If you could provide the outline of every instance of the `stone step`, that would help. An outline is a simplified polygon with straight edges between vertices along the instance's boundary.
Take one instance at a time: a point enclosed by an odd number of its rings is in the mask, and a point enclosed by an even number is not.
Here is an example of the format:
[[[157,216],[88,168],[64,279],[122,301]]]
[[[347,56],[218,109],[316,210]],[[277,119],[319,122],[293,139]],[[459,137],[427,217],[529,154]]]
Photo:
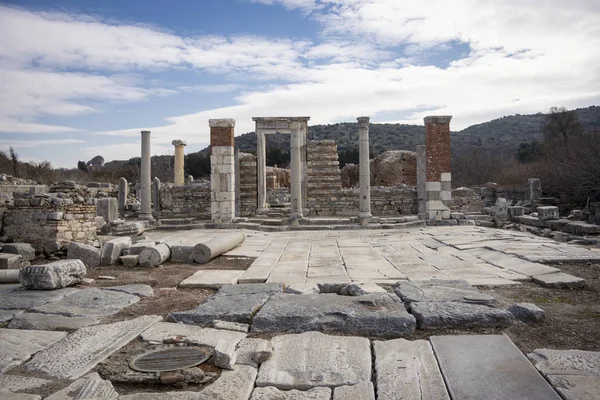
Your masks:
[[[262,221],[262,225],[267,226],[279,226],[283,225],[283,223],[282,219],[266,219]]]
[[[159,230],[173,231],[182,230],[203,229],[207,226],[203,223],[197,223],[195,224],[171,225],[166,225],[157,227],[156,229]]]
[[[196,218],[176,218],[172,219],[160,219],[159,221],[159,225],[161,226],[182,225],[189,225],[194,223],[195,219]]]
[[[300,221],[300,225],[334,225],[351,224],[353,223],[350,218],[307,218]]]

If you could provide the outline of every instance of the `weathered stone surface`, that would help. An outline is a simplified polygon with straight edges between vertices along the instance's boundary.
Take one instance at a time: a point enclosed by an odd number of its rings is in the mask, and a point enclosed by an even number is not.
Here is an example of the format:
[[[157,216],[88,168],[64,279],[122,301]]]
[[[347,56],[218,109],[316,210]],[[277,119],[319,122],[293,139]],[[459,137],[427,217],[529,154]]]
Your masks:
[[[119,211],[117,198],[106,197],[108,198],[101,198],[97,199],[97,215],[103,217],[106,222],[109,223],[117,219],[118,219],[118,213]]]
[[[543,207],[537,207],[538,218],[540,221],[555,220],[560,218],[559,214],[559,210],[558,207],[554,206],[547,206]]]
[[[9,321],[14,317],[18,315],[23,313],[23,310],[0,310],[0,323],[3,323]]]
[[[331,400],[331,389],[321,387],[312,389],[305,391],[294,390],[284,391],[278,389],[274,387],[256,387],[252,393],[250,400]],[[362,399],[364,398],[355,397],[353,399]],[[367,397],[363,400],[369,400]]]
[[[71,242],[67,248],[67,259],[78,259],[82,261],[86,267],[91,268],[95,268],[100,266],[101,253],[100,249],[96,248],[96,247],[84,244],[83,243]]]
[[[95,288],[86,288],[59,301],[34,308],[32,311],[47,314],[56,314],[71,317],[83,316],[86,317],[100,317],[114,314],[126,307],[139,301],[139,297],[125,293]]]
[[[139,257],[139,263],[142,267],[149,268],[155,268],[168,261],[171,255],[171,251],[169,245],[162,243],[160,243],[153,246],[146,247],[140,252]]]
[[[474,290],[467,290],[454,287],[450,287],[438,285],[432,286],[419,285],[418,283],[406,282],[398,282],[394,288],[395,293],[406,303],[421,302],[444,302],[448,301],[472,304],[480,304],[489,306],[493,306],[497,304],[497,300],[491,296]]]
[[[237,357],[235,349],[236,349],[236,343],[231,341],[219,340],[216,345],[214,349],[213,360],[214,365],[220,368],[227,369],[231,370],[232,369]]]
[[[19,290],[23,289],[22,285],[18,284],[20,283],[17,283],[13,284],[0,284],[0,294],[3,294],[17,290]]]
[[[292,284],[286,287],[285,293],[292,294],[301,294],[299,295],[308,294],[319,294],[320,290],[318,285],[314,283],[307,283],[303,284]]]
[[[570,289],[577,289],[585,287],[585,280],[581,278],[561,272],[552,273],[534,276],[532,278],[534,282],[542,286],[555,288]]]
[[[44,252],[45,254],[50,255],[61,250],[63,246],[62,245],[61,243],[56,241],[51,241],[53,242],[49,242],[44,245]]]
[[[216,289],[225,285],[232,285],[236,283],[238,279],[245,271],[241,270],[199,270],[179,284],[179,287],[184,288],[207,288]]]
[[[0,309],[10,310],[14,310],[18,309],[25,310],[29,309],[33,307],[40,306],[49,303],[58,301],[71,294],[78,292],[80,289],[72,288],[67,288],[49,291],[33,291],[23,288],[0,294]]]
[[[192,251],[192,258],[198,263],[203,264],[220,255],[236,247],[245,241],[245,236],[241,231],[232,233],[217,237],[204,243],[200,243],[195,245]]]
[[[517,399],[540,400],[559,400],[560,398],[552,388],[528,361],[506,335],[465,335],[459,336],[449,335],[447,336],[432,336],[430,339],[450,395],[454,399],[479,399],[512,400]]]
[[[101,378],[99,374],[94,372],[89,374],[82,378],[78,379],[65,388],[55,393],[44,399],[45,400],[108,400],[117,399],[118,395],[110,382]]]
[[[231,331],[243,332],[245,333],[249,331],[249,326],[248,324],[244,324],[226,321],[219,320],[215,320],[214,322],[213,320],[213,327],[216,329],[233,330]]]
[[[256,382],[257,387],[273,386],[283,390],[292,389],[308,390],[314,387],[334,387],[344,385],[353,385],[371,380],[371,356],[369,340],[365,338],[336,336],[325,335],[319,332],[306,332],[299,334],[275,336],[271,341],[274,349],[273,356],[262,364]]]
[[[149,393],[139,393],[128,395],[119,396],[119,400],[198,400],[198,393],[196,392],[184,391],[186,392],[171,392]]]
[[[468,304],[456,302],[414,302],[410,304],[410,309],[415,318],[420,329],[435,329],[465,327],[506,327],[511,325],[513,318],[509,312],[502,310],[482,305],[474,304]]]
[[[24,313],[13,318],[7,327],[14,329],[47,330],[54,330],[71,331],[79,329],[86,326],[94,325],[100,322],[100,318],[88,317],[69,317],[51,314],[29,313]]]
[[[509,312],[518,320],[522,322],[529,323],[543,321],[545,317],[544,310],[540,308],[534,304],[530,303],[515,303],[510,306],[507,310]]]
[[[38,388],[47,384],[51,383],[51,381],[44,379],[14,375],[0,375],[0,388],[11,391],[15,392],[22,391],[27,391]]]
[[[154,296],[154,292],[151,286],[143,284],[129,284],[125,285],[116,286],[108,287],[103,287],[102,290],[108,290],[126,293],[137,296],[142,297],[150,297]]]
[[[333,394],[333,400],[354,400],[358,399],[365,400],[375,400],[374,389],[372,382],[363,382],[356,385],[350,386],[339,386],[334,389]],[[395,394],[396,396],[400,393],[405,397],[408,398],[403,392],[401,392]]]
[[[252,319],[251,332],[303,332],[313,330],[318,330],[326,332],[341,332],[359,335],[383,337],[398,337],[410,335],[415,330],[415,320],[413,316],[408,314],[402,302],[395,296],[384,293],[377,293],[361,296],[341,296],[334,294],[302,295],[280,294],[274,295],[260,310]]]
[[[139,263],[139,255],[126,255],[119,257],[119,261],[121,261],[122,265],[127,268],[131,268],[136,267]]]
[[[37,395],[28,394],[20,393],[14,393],[10,391],[2,389],[0,389],[0,397],[4,400],[42,400],[41,396]]]
[[[35,249],[28,243],[3,243],[2,248],[3,252],[7,253],[20,255],[23,261],[31,261],[35,259]]]
[[[253,294],[264,293],[270,294],[281,293],[283,292],[283,285],[280,283],[261,283],[259,284],[249,284],[225,285],[220,288],[218,294],[223,295]]]
[[[38,265],[21,268],[19,272],[19,279],[21,284],[28,289],[41,290],[51,290],[63,288],[79,283],[86,275],[86,268],[84,264],[81,260],[59,260],[43,265]]]
[[[372,293],[386,293],[386,290],[381,287],[373,282],[367,282],[365,283],[351,283],[347,285],[342,288],[340,293],[341,295],[358,296],[364,295]]]
[[[165,339],[176,337],[180,338],[180,341],[185,343],[210,346],[215,347],[219,340],[225,340],[236,344],[246,337],[246,333],[208,328],[201,328],[196,326],[183,324],[164,322],[160,322],[151,327],[141,335],[142,340],[154,343],[163,343]]]
[[[170,261],[174,263],[190,263],[190,264],[194,263],[193,256],[192,258],[192,253],[194,246],[186,245],[171,245],[171,254]]]
[[[24,366],[29,372],[40,372],[59,379],[76,379],[82,376],[112,354],[162,318],[158,316],[143,316],[130,320],[104,325],[100,325],[82,328],[73,333],[59,342],[38,353]]]
[[[21,265],[21,256],[17,254],[10,254],[0,253],[0,269],[19,269]]]
[[[425,340],[408,341],[404,339],[397,339],[386,341],[373,341],[373,348],[375,355],[375,366],[377,382],[378,396],[379,400],[394,400],[400,392],[403,398],[410,399],[424,399],[449,400],[449,396],[441,373],[429,342]]]
[[[273,349],[271,344],[268,340],[256,338],[244,338],[239,343],[236,351],[237,355],[236,363],[239,364],[251,365],[256,367],[267,360],[272,356]]]
[[[537,349],[527,355],[537,369],[545,375],[595,375],[600,376],[600,352],[577,350],[563,350],[541,349]]]
[[[105,243],[101,251],[101,261],[100,265],[104,266],[108,266],[116,264],[117,260],[121,255],[123,249],[130,247],[132,243],[130,237],[121,237],[119,238],[110,240]]]
[[[231,371],[223,371],[218,379],[199,393],[197,393],[196,400],[221,400],[244,399],[248,399],[250,396],[254,387],[254,382],[256,378],[257,372],[256,368],[246,365],[235,365]]]
[[[19,270],[17,269],[8,269],[6,270],[0,270],[0,283],[18,283],[19,281]]]
[[[0,328],[0,375],[13,367],[20,364],[28,359],[37,352],[64,338],[67,334],[64,332],[38,331],[32,330],[23,330],[17,331],[10,329],[6,329]]]
[[[600,392],[600,376],[576,375],[547,375],[546,378],[555,389],[561,396],[564,400],[592,400],[597,399]]]

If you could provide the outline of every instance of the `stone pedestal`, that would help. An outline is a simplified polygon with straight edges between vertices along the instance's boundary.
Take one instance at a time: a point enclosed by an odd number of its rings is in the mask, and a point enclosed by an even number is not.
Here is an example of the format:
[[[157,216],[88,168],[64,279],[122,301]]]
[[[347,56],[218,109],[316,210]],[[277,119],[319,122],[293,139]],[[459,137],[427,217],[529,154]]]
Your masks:
[[[359,213],[358,217],[362,224],[367,224],[372,217],[370,199],[370,168],[369,145],[369,125],[370,117],[357,117],[359,128],[359,182],[360,188],[359,209]]]
[[[173,140],[171,144],[175,147],[174,162],[174,186],[183,186],[185,182],[184,173],[184,147],[188,144],[184,141],[178,140]]]
[[[141,169],[140,173],[141,203],[141,208],[139,218],[145,220],[154,220],[151,208],[151,152],[150,131],[141,131]]]
[[[416,152],[417,156],[417,188],[418,210],[418,215],[419,219],[423,220],[427,219],[427,202],[426,179],[426,149],[425,145],[419,145]]]
[[[451,195],[451,164],[450,131],[449,124],[452,116],[429,116],[424,118],[425,126],[426,152],[426,181],[427,201],[426,206],[427,218],[431,220],[450,219]]]
[[[235,216],[235,177],[234,154],[234,133],[235,119],[210,119],[209,124],[211,133],[211,220],[215,223],[228,223],[232,222]]]

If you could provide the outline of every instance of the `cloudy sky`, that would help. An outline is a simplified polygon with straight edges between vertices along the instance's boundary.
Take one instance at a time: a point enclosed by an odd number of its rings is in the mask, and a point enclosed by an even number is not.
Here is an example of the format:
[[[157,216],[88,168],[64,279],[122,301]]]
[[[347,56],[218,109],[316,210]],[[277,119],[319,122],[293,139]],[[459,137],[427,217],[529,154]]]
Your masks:
[[[508,114],[545,112],[554,105],[572,108],[600,104],[600,1],[596,0],[339,0],[32,0],[0,1],[0,148],[14,147],[23,160],[50,160],[54,166],[75,167],[78,160],[86,161],[99,154],[107,160],[140,156],[139,130],[151,129],[153,154],[172,154],[172,139],[187,140],[187,152],[203,149],[209,142],[208,118],[235,117],[237,135],[253,130],[252,116],[310,115],[312,125],[356,120],[357,116],[370,115],[373,122],[421,123],[424,115],[453,114],[453,131]]]

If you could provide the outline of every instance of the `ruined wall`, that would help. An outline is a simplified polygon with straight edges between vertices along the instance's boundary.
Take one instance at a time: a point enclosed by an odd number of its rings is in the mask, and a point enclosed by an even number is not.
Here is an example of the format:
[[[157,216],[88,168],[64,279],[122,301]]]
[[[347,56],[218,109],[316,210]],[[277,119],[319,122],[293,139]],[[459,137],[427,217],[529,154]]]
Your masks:
[[[5,212],[2,230],[2,235],[10,237],[16,242],[24,242],[31,243],[35,250],[41,252],[46,243],[57,241],[65,245],[72,241],[94,245],[97,240],[96,231],[96,205],[80,204],[67,204],[61,199],[51,199],[44,197],[19,197],[15,199],[15,204],[8,207]]]
[[[266,166],[266,188],[269,189],[289,188],[291,179],[291,171],[288,169]]]
[[[240,217],[255,216],[258,204],[258,193],[257,170],[257,156],[247,153],[239,153],[239,167],[240,173],[239,177],[240,183]]]
[[[371,161],[370,169],[371,175],[371,186],[390,186],[407,185],[416,186],[416,152],[400,150],[390,150],[381,154]]]
[[[481,196],[478,192],[472,189],[463,187],[452,190],[452,201],[451,210],[458,212],[477,212],[482,213],[484,206],[484,201]]]
[[[359,165],[353,164],[346,164],[341,170],[340,174],[341,176],[341,183],[343,188],[359,187]]]
[[[194,182],[194,184],[189,186],[173,186],[169,184],[161,184],[159,192],[160,200],[160,209],[158,213],[158,218],[187,218],[210,219],[211,197],[210,188],[206,182]]]
[[[371,187],[371,212],[373,216],[390,216],[409,215],[416,214],[417,210],[417,195],[415,187],[405,186],[397,187]],[[331,196],[327,202],[322,202],[318,204],[309,200],[308,204],[311,216],[357,216],[359,209],[359,188],[352,188],[348,189],[344,188],[329,194]]]
[[[338,160],[337,145],[334,140],[324,140],[320,141],[309,141],[307,144],[307,204],[309,209],[324,209],[329,207],[333,197],[337,197],[336,194],[341,188],[341,182],[339,164]]]

